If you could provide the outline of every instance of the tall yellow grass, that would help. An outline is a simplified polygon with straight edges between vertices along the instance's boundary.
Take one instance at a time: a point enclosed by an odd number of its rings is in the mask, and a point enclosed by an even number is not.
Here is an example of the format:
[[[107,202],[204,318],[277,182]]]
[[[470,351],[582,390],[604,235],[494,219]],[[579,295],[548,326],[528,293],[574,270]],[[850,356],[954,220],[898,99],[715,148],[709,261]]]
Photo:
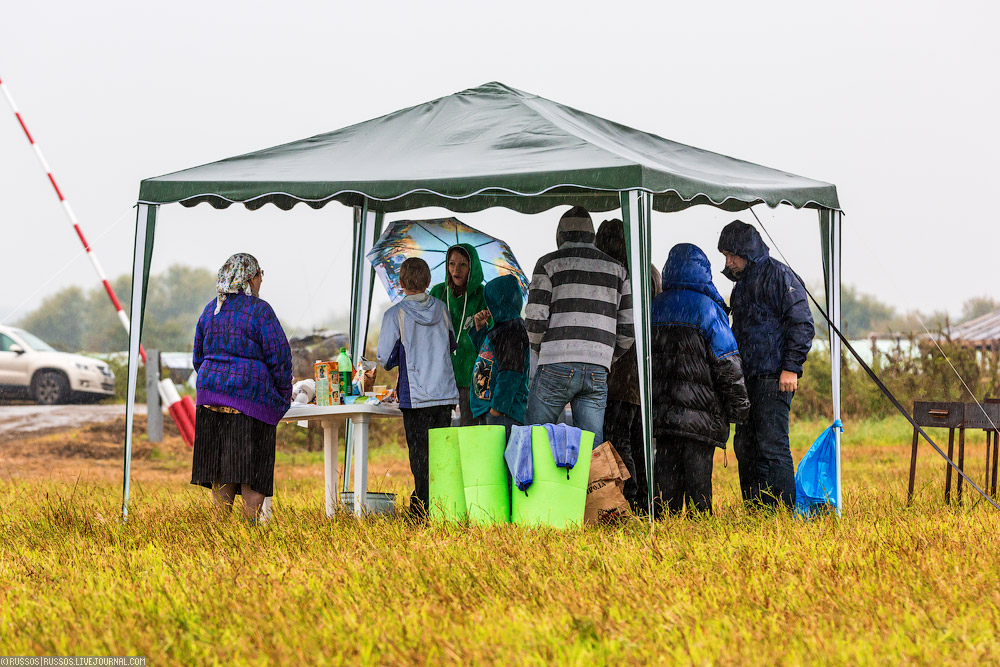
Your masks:
[[[639,520],[619,526],[561,532],[510,527],[417,526],[393,519],[325,519],[320,478],[293,474],[292,466],[316,467],[316,462],[278,463],[274,522],[254,528],[236,519],[218,522],[209,514],[207,492],[179,481],[135,486],[129,523],[119,522],[120,487],[110,482],[81,482],[74,486],[18,478],[0,486],[0,654],[141,654],[153,664],[637,664],[967,664],[1000,662],[1000,513],[966,496],[964,507],[942,505],[943,467],[927,453],[921,455],[917,503],[904,507],[909,450],[905,425],[882,421],[849,429],[845,442],[845,516],[803,522],[784,514],[764,516],[746,514],[739,503],[735,460],[717,458],[715,517],[664,520],[651,527]],[[799,423],[795,431],[796,459],[823,425]],[[371,481],[399,494],[408,490],[408,480],[397,475]],[[979,443],[966,456],[980,478],[983,450]]]

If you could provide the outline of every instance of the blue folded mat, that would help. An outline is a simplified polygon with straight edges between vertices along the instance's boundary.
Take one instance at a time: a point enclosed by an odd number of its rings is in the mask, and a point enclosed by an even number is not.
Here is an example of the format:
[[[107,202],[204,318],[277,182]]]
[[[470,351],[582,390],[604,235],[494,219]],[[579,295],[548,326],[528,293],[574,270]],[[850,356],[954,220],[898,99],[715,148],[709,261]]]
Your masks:
[[[519,490],[524,491],[533,483],[533,466],[532,457],[531,426],[516,426],[512,426],[510,439],[505,450],[504,457],[513,481]]]
[[[556,424],[549,423],[544,425],[548,435],[553,458],[557,467],[567,467],[567,477],[570,470],[576,465],[579,455],[581,434],[581,429],[570,426],[564,423]]]
[[[510,439],[505,450],[504,456],[508,469],[515,484],[519,490],[526,491],[533,481],[532,440],[531,432],[532,426],[512,426]],[[549,424],[543,425],[547,433],[554,462],[557,467],[567,468],[567,479],[570,471],[578,461],[582,433],[581,429],[563,424]]]

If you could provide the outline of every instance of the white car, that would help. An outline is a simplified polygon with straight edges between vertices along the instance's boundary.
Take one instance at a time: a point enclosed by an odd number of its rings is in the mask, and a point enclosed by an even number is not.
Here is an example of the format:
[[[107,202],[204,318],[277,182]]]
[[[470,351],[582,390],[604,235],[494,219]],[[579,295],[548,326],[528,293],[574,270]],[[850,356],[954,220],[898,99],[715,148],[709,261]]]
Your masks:
[[[90,357],[57,351],[40,339],[28,332],[14,327],[0,326],[0,396],[29,394],[38,404],[48,405],[65,403],[74,398],[103,398],[115,394],[115,376],[106,362]]]

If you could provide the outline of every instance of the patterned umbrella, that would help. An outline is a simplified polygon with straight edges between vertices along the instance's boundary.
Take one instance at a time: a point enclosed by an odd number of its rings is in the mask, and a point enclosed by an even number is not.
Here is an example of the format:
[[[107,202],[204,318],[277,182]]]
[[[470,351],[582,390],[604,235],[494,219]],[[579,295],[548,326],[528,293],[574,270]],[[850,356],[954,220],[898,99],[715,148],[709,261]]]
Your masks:
[[[482,266],[485,281],[510,273],[518,278],[524,298],[527,294],[528,281],[507,243],[477,230],[454,218],[423,220],[405,220],[392,222],[367,255],[394,304],[405,296],[399,283],[399,269],[404,260],[413,257],[420,257],[426,261],[431,270],[432,285],[446,280],[447,248],[459,243],[468,243],[476,249]]]

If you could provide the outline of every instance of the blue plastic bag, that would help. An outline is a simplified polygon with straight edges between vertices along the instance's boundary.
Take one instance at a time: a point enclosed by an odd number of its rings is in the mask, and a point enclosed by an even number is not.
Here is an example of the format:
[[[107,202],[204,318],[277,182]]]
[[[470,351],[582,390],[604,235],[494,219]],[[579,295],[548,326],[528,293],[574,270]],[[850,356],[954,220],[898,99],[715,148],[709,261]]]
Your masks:
[[[520,426],[514,425],[511,430],[511,435],[504,454],[505,461],[514,483],[519,490],[524,491],[533,483],[533,471],[531,426]]]
[[[844,429],[841,420],[837,420],[820,435],[800,462],[795,475],[796,491],[796,516],[807,517],[819,507],[833,505],[839,515],[840,509],[838,504],[837,471],[838,462],[837,458],[835,429]]]

